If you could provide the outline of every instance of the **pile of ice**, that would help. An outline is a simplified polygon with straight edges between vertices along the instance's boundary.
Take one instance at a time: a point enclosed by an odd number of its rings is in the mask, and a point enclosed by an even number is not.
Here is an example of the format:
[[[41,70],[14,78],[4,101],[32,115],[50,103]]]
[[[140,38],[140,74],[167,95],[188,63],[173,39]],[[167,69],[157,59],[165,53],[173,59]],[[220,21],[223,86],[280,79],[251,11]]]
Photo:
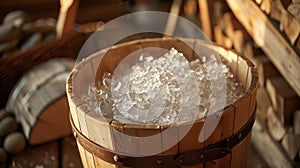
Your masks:
[[[245,90],[241,83],[236,79],[224,62],[217,59],[215,55],[194,60],[190,62],[180,53],[176,49],[172,48],[171,50],[162,56],[157,58],[145,53],[140,56],[136,64],[132,66],[128,73],[121,75],[117,73],[112,74],[105,72],[100,83],[92,86],[90,86],[88,94],[82,97],[82,103],[86,103],[92,110],[106,117],[112,118],[121,122],[140,123],[152,123],[165,124],[183,121],[190,121],[204,116],[210,108],[225,101],[224,107],[229,104],[233,103],[242,96]],[[213,82],[219,82],[213,86]],[[226,97],[226,101],[221,99]]]

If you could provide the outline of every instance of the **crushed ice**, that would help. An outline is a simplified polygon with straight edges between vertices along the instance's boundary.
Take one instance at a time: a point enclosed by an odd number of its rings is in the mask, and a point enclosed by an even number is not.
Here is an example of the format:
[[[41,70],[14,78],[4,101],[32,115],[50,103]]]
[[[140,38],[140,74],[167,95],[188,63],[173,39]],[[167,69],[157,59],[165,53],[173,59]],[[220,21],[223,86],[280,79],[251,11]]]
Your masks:
[[[129,123],[148,123],[167,124],[182,121],[188,121],[203,117],[207,112],[210,107],[215,105],[221,101],[217,98],[223,96],[218,94],[226,94],[226,105],[232,104],[244,94],[245,90],[243,86],[234,76],[226,65],[218,62],[215,55],[208,57],[203,56],[190,62],[180,53],[176,49],[172,48],[171,50],[162,56],[157,58],[145,53],[140,56],[138,62],[131,67],[130,73],[121,76],[121,75],[104,72],[102,79],[102,83],[90,85],[87,95],[81,96],[81,102],[89,105],[92,110],[106,117],[112,118],[121,122]],[[224,85],[215,85],[217,90],[212,94],[211,82],[222,77],[227,80]]]

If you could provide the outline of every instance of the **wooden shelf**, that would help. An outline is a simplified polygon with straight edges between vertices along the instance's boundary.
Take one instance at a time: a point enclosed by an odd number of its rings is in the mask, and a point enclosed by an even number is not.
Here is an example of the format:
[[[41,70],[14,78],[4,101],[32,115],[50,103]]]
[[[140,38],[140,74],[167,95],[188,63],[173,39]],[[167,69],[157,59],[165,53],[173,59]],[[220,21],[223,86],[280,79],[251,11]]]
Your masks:
[[[283,36],[278,30],[271,22],[265,14],[260,9],[254,1],[250,0],[226,0],[233,13],[242,24],[252,37],[259,47],[261,47],[273,63],[296,92],[300,97],[300,57],[287,40]]]

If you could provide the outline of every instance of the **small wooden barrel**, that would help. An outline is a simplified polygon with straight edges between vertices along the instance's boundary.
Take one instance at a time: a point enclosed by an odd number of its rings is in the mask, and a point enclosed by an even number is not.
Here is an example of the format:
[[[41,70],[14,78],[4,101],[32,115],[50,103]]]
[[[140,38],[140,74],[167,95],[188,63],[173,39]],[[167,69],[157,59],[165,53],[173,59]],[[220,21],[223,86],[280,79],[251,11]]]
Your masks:
[[[25,136],[28,140],[29,144],[39,144],[53,140],[67,135],[71,133],[71,128],[68,122],[68,112],[69,110],[66,96],[65,95],[65,83],[68,76],[75,63],[73,59],[54,59],[37,66],[24,75],[15,86],[9,97],[6,108],[8,110],[14,112],[17,120],[21,123]]]
[[[246,167],[251,135],[251,130],[254,120],[254,116],[258,76],[256,70],[251,62],[231,51],[218,46],[213,46],[205,43],[199,40],[188,39],[160,38],[153,38],[133,41],[117,45],[107,51],[99,64],[99,57],[104,53],[101,51],[89,57],[83,61],[71,72],[67,81],[67,94],[71,112],[70,119],[71,123],[77,142],[81,157],[84,167],[116,167],[120,166],[129,167],[195,167]],[[231,70],[245,86],[246,94],[233,104],[225,107],[222,116],[217,112],[208,116],[204,119],[199,119],[194,122],[189,122],[179,123],[175,125],[143,124],[135,124],[121,123],[108,118],[102,117],[98,114],[89,110],[85,105],[80,104],[78,96],[88,93],[88,85],[94,83],[97,78],[101,78],[104,72],[113,72],[120,61],[129,54],[137,50],[149,47],[159,47],[169,50],[172,46],[184,54],[189,61],[195,59],[195,53],[185,43],[191,44],[191,46],[202,46],[198,50],[202,52],[208,51],[213,49],[228,62]],[[202,129],[210,129],[204,127],[206,121],[215,119],[219,117],[220,121],[212,134],[203,142],[199,142],[200,133]],[[138,137],[148,137],[154,135],[160,136],[160,139],[156,139],[155,146],[151,146],[145,142],[138,141],[121,138],[118,133]],[[162,151],[152,156],[147,156],[147,152],[154,148]],[[171,141],[176,141],[175,145],[170,148],[164,146]],[[185,136],[184,133],[189,126],[190,129]],[[165,129],[169,129],[169,133],[163,133]],[[124,151],[131,152],[126,154]]]

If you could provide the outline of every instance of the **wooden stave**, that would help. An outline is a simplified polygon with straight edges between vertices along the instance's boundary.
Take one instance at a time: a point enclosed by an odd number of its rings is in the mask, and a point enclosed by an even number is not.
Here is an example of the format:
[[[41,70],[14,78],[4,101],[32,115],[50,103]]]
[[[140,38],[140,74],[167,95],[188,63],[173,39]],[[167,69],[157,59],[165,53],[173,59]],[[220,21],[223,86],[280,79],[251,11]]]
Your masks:
[[[36,142],[31,140],[31,136],[34,131],[35,133],[35,126],[39,123],[39,119],[43,112],[48,110],[51,106],[53,104],[62,99],[65,95],[65,82],[68,75],[74,65],[74,60],[66,58],[61,58],[59,59],[54,59],[45,63],[35,67],[28,72],[24,74],[14,87],[9,97],[6,107],[6,109],[12,111],[15,115],[17,120],[21,125],[23,129],[24,134],[30,144],[39,144],[43,142]],[[57,89],[51,92],[47,91],[47,89],[51,89],[53,88]],[[41,76],[42,80],[35,81],[36,78]],[[23,101],[23,97],[27,97],[27,101]],[[34,105],[38,105],[36,109],[32,108]],[[38,75],[34,76],[34,72],[38,72]],[[63,133],[67,136],[70,132],[69,130],[68,133]],[[31,109],[32,113],[27,109]],[[47,124],[44,120],[43,124]],[[70,130],[70,126],[66,129]],[[69,110],[63,110],[67,112]],[[65,103],[67,108],[67,103]],[[55,74],[48,73],[50,72]]]
[[[254,112],[256,99],[257,82],[258,78],[257,72],[252,63],[247,59],[221,47],[222,46],[214,45],[213,47],[208,44],[203,44],[207,47],[217,48],[219,50],[218,52],[226,55],[230,55],[237,60],[244,63],[242,64],[247,67],[246,72],[242,72],[235,64],[238,64],[235,62],[231,65],[229,65],[233,73],[237,75],[245,75],[242,82],[246,85],[246,95],[244,96],[235,103],[229,107],[225,108],[226,109],[221,117],[227,118],[226,117],[238,114],[237,110],[245,110],[246,115],[242,115],[243,117],[241,122],[230,123],[236,128],[230,128],[232,133],[237,132],[248,120]],[[216,161],[211,161],[211,164],[207,162],[197,166],[213,167],[217,167],[221,166],[228,165],[227,167],[242,166],[246,164],[247,157],[241,158],[237,155],[228,155],[225,162],[221,162],[223,158]],[[108,129],[113,137],[113,130],[117,130],[126,133],[125,128],[137,129],[142,129],[143,131],[147,131],[154,127],[158,126],[149,124],[144,128],[139,124],[132,124],[128,125],[114,121],[104,119],[101,121],[96,120],[95,124],[103,122],[109,123]],[[163,44],[169,40],[167,37],[162,39],[147,39],[129,42],[115,46],[110,49],[117,50],[118,48],[125,47],[128,45],[137,45],[138,47],[132,47],[135,48],[140,48],[147,46],[148,43],[154,42],[158,43],[157,47],[161,47],[161,44]],[[80,71],[80,68],[93,57],[96,57],[96,54],[89,57],[83,62],[79,63],[78,67],[81,67],[72,72],[68,79],[67,91],[69,102],[75,106],[76,102],[72,100],[73,96],[72,88],[73,90],[75,86],[71,86],[72,82],[70,82],[72,76]],[[237,151],[236,153],[240,151],[245,151],[246,153],[249,148],[251,133],[250,133],[247,138],[242,141],[241,146],[240,144],[233,149]],[[181,141],[177,144],[178,148],[167,154],[173,154],[179,152],[184,152],[179,150],[179,145]],[[77,114],[74,114],[74,110],[71,109],[72,118],[74,115],[78,117],[78,113],[82,113],[81,109],[76,111]],[[157,128],[159,133],[160,129],[168,127],[169,126],[163,125]],[[79,120],[76,128],[80,131],[81,124]],[[83,134],[87,137],[89,137],[89,132],[84,130]],[[82,116],[87,116],[93,112],[84,111],[85,115]],[[197,42],[197,40],[188,39],[187,42]],[[198,143],[198,148],[202,148],[205,146],[203,143],[202,145]],[[100,142],[95,140],[91,140],[94,142],[102,146]],[[198,120],[194,123],[202,123],[203,125],[203,121]],[[171,39],[171,41],[177,42],[177,39]],[[102,75],[97,73],[96,76],[98,77]],[[113,167],[113,164],[107,163],[109,165]],[[115,149],[107,147],[108,149],[113,150]],[[226,136],[221,137],[225,140]],[[206,142],[206,146],[208,145],[211,143],[207,143]],[[138,46],[142,44],[142,47]],[[88,124],[92,125],[93,123]],[[248,107],[245,109],[244,107]],[[229,136],[230,134],[226,135]]]

